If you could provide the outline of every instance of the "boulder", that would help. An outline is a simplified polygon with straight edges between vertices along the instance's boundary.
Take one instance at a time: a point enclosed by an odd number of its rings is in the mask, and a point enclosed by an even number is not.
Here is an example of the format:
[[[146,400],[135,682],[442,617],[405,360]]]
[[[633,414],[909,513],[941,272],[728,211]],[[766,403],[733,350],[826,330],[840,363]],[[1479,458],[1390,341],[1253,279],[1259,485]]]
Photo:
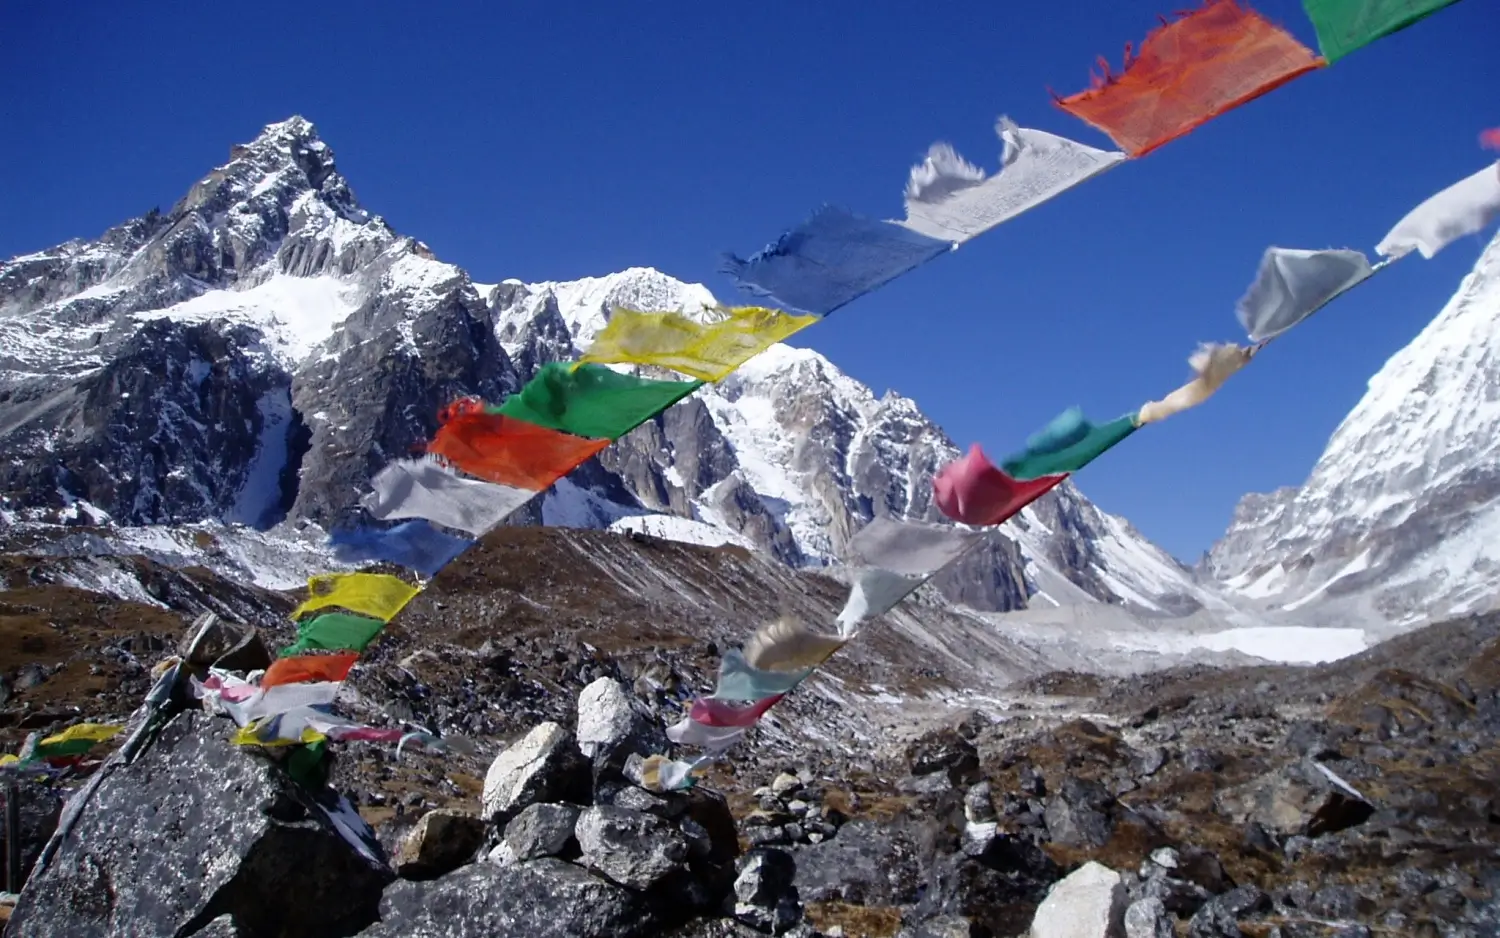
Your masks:
[[[683,868],[688,855],[687,837],[670,822],[652,815],[609,806],[593,806],[582,811],[575,826],[575,834],[581,849],[580,863],[619,884],[638,890],[645,890]]]
[[[1304,758],[1219,795],[1219,803],[1224,812],[1242,823],[1255,823],[1265,831],[1284,837],[1299,836],[1316,837],[1363,824],[1376,810],[1354,789],[1312,760]]]
[[[976,746],[953,728],[945,728],[930,732],[909,744],[906,756],[912,776],[921,776],[940,771],[944,772],[952,785],[970,785],[979,780],[979,762]]]
[[[982,824],[994,822],[999,819],[993,803],[991,787],[988,781],[982,781],[970,787],[965,794],[964,803],[965,818],[971,823]]]
[[[1175,938],[1175,928],[1170,914],[1161,900],[1154,898],[1145,898],[1132,903],[1126,910],[1124,918],[1124,938]]]
[[[1114,800],[1100,783],[1071,776],[1062,783],[1057,794],[1047,801],[1045,817],[1049,837],[1054,843],[1067,846],[1103,846],[1109,839],[1114,826],[1108,809]]]
[[[7,933],[8,938],[103,938],[120,934],[148,938],[191,934],[218,917],[228,916],[238,933],[296,938],[352,935],[374,920],[382,889],[393,879],[366,824],[330,790],[309,794],[267,759],[230,744],[231,722],[192,710],[173,717],[133,764],[107,762],[90,799],[76,794],[77,819],[46,866],[35,870],[20,898]]]
[[[726,899],[726,909],[736,919],[759,931],[778,935],[785,934],[802,921],[803,910],[795,884],[796,866],[791,856],[783,851],[772,848],[759,848],[751,851],[737,861],[732,896]]]
[[[526,807],[534,803],[572,801],[581,804],[588,804],[592,796],[592,779],[572,734],[554,722],[546,722],[539,725],[499,754],[492,763],[486,775],[483,790],[483,818],[493,823],[503,824]]]
[[[41,851],[56,829],[63,805],[62,799],[55,790],[23,777],[17,781],[16,787],[20,816],[20,830],[21,858],[19,879],[22,883],[29,875]],[[0,887],[9,882],[9,850],[0,850]],[[0,804],[4,804],[6,789],[0,785]],[[0,836],[0,844],[5,844],[4,838]]]
[[[402,881],[388,889],[379,907],[380,922],[361,933],[360,938],[494,938],[501,935],[534,938],[634,938],[648,933],[647,921],[630,892],[559,859],[545,858],[503,867],[492,863],[474,863],[446,876],[430,881]]]
[[[663,731],[647,710],[634,699],[618,681],[608,677],[602,677],[589,684],[580,692],[577,702],[577,738],[580,751],[598,767],[622,768],[625,759],[632,754],[648,754],[665,751],[668,742]]]
[[[1123,933],[1126,891],[1120,874],[1096,862],[1091,861],[1056,883],[1037,909],[1031,925],[1031,938],[1119,938]]]
[[[799,846],[794,849],[796,885],[803,899],[810,902],[840,901],[865,905],[900,905],[914,901],[922,879],[915,843],[906,832],[895,826],[882,825],[868,820],[854,820],[843,825],[834,837],[815,845]]]
[[[581,810],[573,805],[535,804],[526,808],[506,826],[502,844],[497,850],[501,862],[510,863],[550,856],[564,856],[576,852],[574,830]]]
[[[476,816],[446,809],[438,809],[426,813],[403,839],[395,857],[396,874],[405,879],[429,879],[450,872],[471,861],[484,842],[486,831],[486,824]]]

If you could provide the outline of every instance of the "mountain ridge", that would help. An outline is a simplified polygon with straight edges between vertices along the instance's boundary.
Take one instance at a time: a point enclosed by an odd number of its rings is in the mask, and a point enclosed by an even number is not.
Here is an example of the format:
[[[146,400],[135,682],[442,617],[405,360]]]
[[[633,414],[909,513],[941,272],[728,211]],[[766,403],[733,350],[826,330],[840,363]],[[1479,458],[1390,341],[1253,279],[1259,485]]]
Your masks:
[[[239,521],[254,529],[280,531],[360,522],[357,497],[386,461],[408,455],[431,435],[439,407],[463,393],[502,399],[544,362],[576,357],[616,305],[692,311],[718,302],[707,289],[646,268],[570,282],[480,284],[361,206],[312,123],[296,116],[231,149],[231,161],[198,180],[170,211],[117,225],[95,241],[76,241],[0,264],[0,440],[22,456],[0,470],[6,523],[80,516],[130,527]],[[631,526],[630,518],[676,515],[701,539],[711,531],[800,567],[836,565],[851,534],[877,514],[941,521],[931,501],[931,477],[958,449],[914,402],[890,391],[878,396],[814,351],[779,345],[627,436],[513,517],[512,522]],[[1000,532],[989,549],[935,583],[946,597],[984,609],[1016,609],[1032,602],[1106,601],[1166,614],[1211,601],[1187,568],[1065,484]]]

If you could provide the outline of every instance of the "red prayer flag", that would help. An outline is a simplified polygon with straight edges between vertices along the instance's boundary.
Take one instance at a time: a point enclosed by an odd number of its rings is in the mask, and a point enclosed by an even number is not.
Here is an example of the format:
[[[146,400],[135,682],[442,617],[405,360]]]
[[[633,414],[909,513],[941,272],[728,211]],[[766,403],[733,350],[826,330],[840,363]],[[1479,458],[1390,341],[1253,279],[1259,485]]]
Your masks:
[[[1496,150],[1500,150],[1500,127],[1483,131],[1480,135],[1480,141],[1482,146]]]
[[[428,447],[428,452],[477,478],[531,491],[542,491],[610,444],[608,439],[588,439],[484,410],[483,402],[464,398],[443,409],[439,418],[442,425]]]
[[[977,443],[973,444],[967,455],[943,467],[933,480],[937,506],[946,517],[965,524],[990,526],[1001,524],[1066,478],[1066,474],[1048,475],[1025,481],[1013,479],[994,466]]]
[[[357,652],[325,655],[303,655],[276,659],[266,670],[259,685],[263,689],[282,684],[308,682],[331,682],[344,681],[359,657]]]
[[[689,715],[693,721],[709,727],[747,727],[753,724],[768,710],[783,698],[785,694],[778,694],[763,699],[747,706],[711,697],[696,699],[691,707]]]
[[[1108,63],[1101,59],[1105,74],[1095,77],[1092,88],[1056,101],[1058,107],[1103,132],[1132,157],[1139,157],[1222,114],[1327,63],[1290,34],[1234,0],[1207,0],[1204,6],[1150,32],[1135,57],[1127,44],[1122,74],[1110,75]]]

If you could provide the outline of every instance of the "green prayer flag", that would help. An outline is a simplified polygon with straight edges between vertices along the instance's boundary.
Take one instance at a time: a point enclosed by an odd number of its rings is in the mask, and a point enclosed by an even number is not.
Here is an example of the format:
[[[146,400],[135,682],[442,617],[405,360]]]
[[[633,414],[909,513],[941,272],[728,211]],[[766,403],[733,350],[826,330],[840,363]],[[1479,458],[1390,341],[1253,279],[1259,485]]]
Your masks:
[[[1077,471],[1137,430],[1136,416],[1133,412],[1107,423],[1095,425],[1083,418],[1080,410],[1071,407],[1041,431],[1029,439],[1027,449],[1006,459],[1001,467],[1006,474],[1019,481],[1031,480],[1044,476]]]
[[[305,788],[316,789],[323,787],[327,781],[329,768],[325,760],[326,750],[326,738],[315,743],[295,747],[284,765],[291,778]]]
[[[279,656],[285,658],[315,650],[344,651],[362,651],[381,631],[385,623],[380,620],[347,613],[326,613],[300,622],[298,640],[280,651]]]
[[[1314,26],[1322,55],[1331,64],[1353,51],[1385,36],[1401,30],[1451,4],[1457,0],[1303,0],[1304,9]]]
[[[544,365],[519,392],[510,396],[497,411],[504,416],[586,438],[615,440],[702,386],[704,381],[664,381],[645,379],[617,372],[601,365],[552,362]]]

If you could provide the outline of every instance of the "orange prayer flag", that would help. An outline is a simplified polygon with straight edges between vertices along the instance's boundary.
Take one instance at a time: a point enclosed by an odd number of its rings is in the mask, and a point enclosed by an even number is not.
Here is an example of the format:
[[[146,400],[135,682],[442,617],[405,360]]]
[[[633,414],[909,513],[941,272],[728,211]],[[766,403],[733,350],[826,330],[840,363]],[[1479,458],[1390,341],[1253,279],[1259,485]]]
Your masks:
[[[1209,0],[1201,7],[1149,33],[1135,57],[1127,44],[1123,73],[1111,76],[1107,62],[1100,61],[1106,72],[1087,90],[1055,101],[1058,107],[1106,134],[1131,157],[1139,157],[1226,112],[1268,92],[1309,71],[1325,66],[1326,62],[1290,34],[1234,0]]]
[[[259,685],[262,689],[283,684],[310,682],[331,682],[344,681],[359,657],[358,652],[327,655],[304,655],[276,659],[266,670]]]
[[[589,439],[542,427],[498,413],[486,412],[481,401],[465,398],[444,409],[440,416],[442,425],[428,446],[428,452],[477,478],[530,491],[541,491],[610,444],[609,439]]]

